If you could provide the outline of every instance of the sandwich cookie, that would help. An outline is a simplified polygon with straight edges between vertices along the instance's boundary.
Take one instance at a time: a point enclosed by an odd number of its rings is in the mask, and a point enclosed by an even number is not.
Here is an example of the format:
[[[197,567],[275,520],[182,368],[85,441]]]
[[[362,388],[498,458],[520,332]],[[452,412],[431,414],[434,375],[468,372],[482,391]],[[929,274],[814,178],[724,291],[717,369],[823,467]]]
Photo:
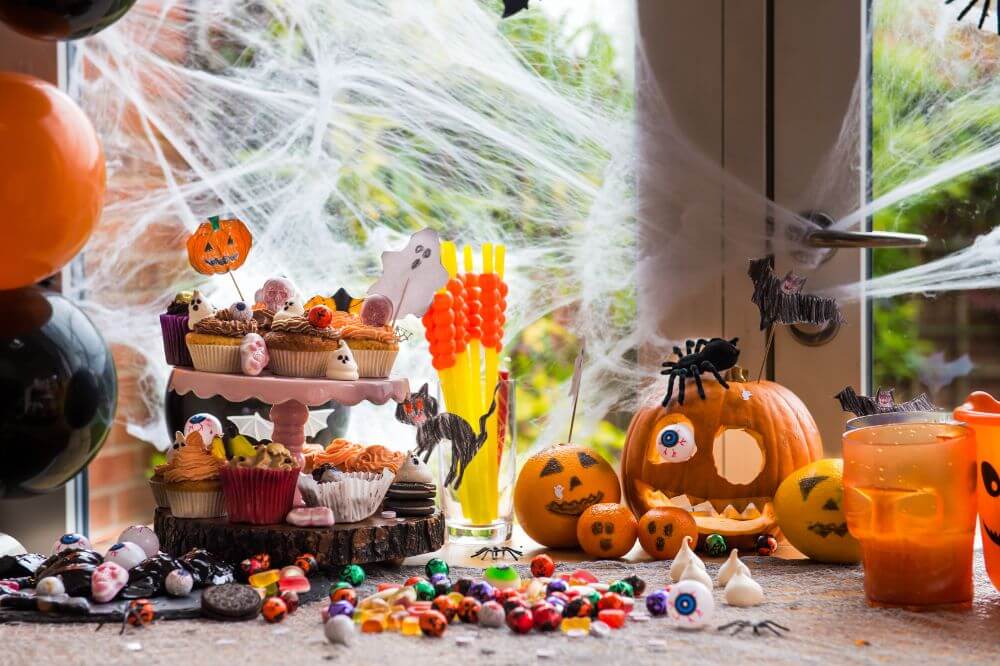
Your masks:
[[[415,455],[410,453],[400,468],[394,481],[389,487],[384,504],[384,510],[393,511],[399,517],[416,517],[432,515],[435,511],[436,486],[433,482],[432,474],[426,464]]]

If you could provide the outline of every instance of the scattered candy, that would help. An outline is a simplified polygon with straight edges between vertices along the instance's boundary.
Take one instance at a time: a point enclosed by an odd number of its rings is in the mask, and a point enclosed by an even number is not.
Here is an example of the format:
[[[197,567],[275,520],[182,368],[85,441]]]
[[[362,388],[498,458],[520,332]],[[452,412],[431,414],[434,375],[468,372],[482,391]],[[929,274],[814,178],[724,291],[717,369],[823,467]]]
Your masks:
[[[328,619],[340,615],[352,617],[355,611],[355,605],[348,601],[337,601],[330,604],[325,610]]]
[[[532,608],[532,617],[534,628],[539,631],[553,631],[558,628],[562,621],[562,617],[559,611],[549,604],[543,602]]]
[[[713,585],[711,578],[705,570],[696,566],[688,566],[685,570],[681,577],[680,581],[693,580],[700,583],[710,590],[712,589]]]
[[[519,634],[524,634],[530,632],[534,625],[532,613],[528,609],[521,607],[516,607],[506,614],[506,623],[511,630]]]
[[[532,558],[530,565],[531,574],[535,577],[552,577],[555,571],[555,564],[551,557],[546,554],[541,554]]]
[[[461,622],[469,624],[478,624],[482,605],[477,599],[470,597],[464,597],[458,604],[458,608],[457,615]]]
[[[327,507],[297,507],[293,509],[286,514],[285,521],[293,525],[301,527],[327,527],[335,524],[335,518],[331,509]]]
[[[588,617],[574,617],[563,619],[560,627],[563,633],[570,634],[574,632],[582,632],[582,635],[586,635],[591,630],[591,619]]]
[[[316,557],[310,553],[305,553],[296,558],[295,563],[305,574],[306,576],[310,576],[316,573],[319,567]]]
[[[567,603],[563,612],[564,617],[590,617],[593,613],[593,604],[586,598],[578,596]]]
[[[671,586],[668,601],[668,614],[678,627],[684,629],[702,629],[711,619],[714,608],[714,602],[710,588],[695,580],[682,580]]]
[[[382,633],[387,628],[388,618],[386,614],[382,613],[374,613],[366,612],[362,614],[360,628],[362,633]]]
[[[435,588],[431,583],[425,580],[420,580],[413,586],[416,592],[418,600],[425,601],[430,601],[437,596]]]
[[[329,597],[332,602],[344,601],[349,602],[352,606],[357,604],[357,595],[356,591],[345,583],[341,583],[332,587],[329,593]],[[340,587],[337,585],[344,585],[344,587]]]
[[[423,634],[420,628],[419,619],[417,616],[408,616],[401,621],[400,632],[406,636],[419,636]]]
[[[610,584],[608,591],[623,596],[630,597],[634,597],[635,595],[634,589],[630,583],[624,580],[620,580]]]
[[[758,555],[764,556],[768,556],[772,555],[778,546],[777,540],[771,534],[763,534],[758,536],[755,544]]]
[[[474,581],[468,578],[459,578],[453,585],[453,591],[457,592],[463,596],[468,596],[469,591]]]
[[[42,579],[36,584],[35,591],[37,595],[41,595],[50,596],[65,594],[65,587],[61,578],[57,576],[49,576]]]
[[[288,614],[293,614],[298,608],[300,604],[298,593],[290,590],[288,590],[281,592],[280,599],[285,603]]]
[[[609,637],[611,633],[611,628],[604,622],[599,620],[590,623],[590,635],[599,638],[605,638]]]
[[[442,636],[447,628],[448,620],[439,612],[435,610],[430,610],[423,613],[419,616],[419,627],[424,634],[433,637],[438,637]]]
[[[725,562],[720,566],[717,576],[717,581],[720,587],[725,587],[732,577],[742,571],[749,577],[750,571],[742,561],[738,557],[738,549],[733,549]]]
[[[652,593],[646,597],[646,607],[648,612],[654,616],[662,616],[666,614],[668,610],[668,592],[665,590],[659,590]]]
[[[573,585],[587,585],[599,582],[599,579],[592,573],[584,569],[577,569],[569,575],[569,583]]]
[[[328,641],[335,644],[339,644],[347,646],[353,643],[356,635],[355,624],[349,616],[341,615],[333,615],[324,625],[324,634]]]
[[[261,610],[261,614],[266,621],[270,623],[280,623],[285,619],[288,613],[288,608],[284,601],[278,597],[269,597],[264,603]]]
[[[345,566],[341,571],[339,578],[342,581],[347,582],[356,587],[364,583],[366,575],[362,567],[355,564]]]
[[[622,580],[631,585],[633,589],[635,597],[641,597],[645,592],[646,588],[646,584],[644,580],[636,575],[632,575]]]
[[[395,519],[397,516],[397,512],[390,510],[383,510],[380,515],[383,519]]]
[[[442,558],[432,558],[426,563],[425,568],[426,576],[430,579],[435,574],[443,574],[447,575],[450,571],[449,565]]]
[[[502,627],[505,622],[505,611],[502,605],[495,601],[488,601],[483,603],[479,611],[479,625],[482,627],[495,628]]]
[[[625,613],[623,610],[611,609],[599,610],[597,617],[599,620],[607,625],[612,629],[617,629],[622,627],[625,622]]]
[[[484,574],[484,579],[496,588],[502,590],[519,588],[521,581],[520,576],[516,569],[509,565],[498,565],[487,568]]]
[[[193,576],[186,570],[182,568],[172,570],[168,573],[164,581],[164,586],[167,594],[173,597],[185,597],[192,591],[194,584]]]
[[[547,589],[547,593],[560,592],[566,592],[569,586],[568,586],[567,582],[561,579],[554,579],[548,582]]]
[[[155,618],[155,611],[152,602],[148,599],[143,598],[130,601],[127,607],[125,619],[128,624],[134,626],[142,626],[151,623]]]
[[[455,617],[458,611],[458,607],[452,599],[447,596],[442,595],[435,598],[432,603],[432,607],[437,611],[450,623]]]
[[[272,585],[276,584],[280,579],[280,571],[276,569],[269,569],[267,570],[258,572],[248,577],[248,583],[253,587],[265,589]]]
[[[621,596],[615,592],[608,592],[602,596],[598,602],[597,607],[600,610],[610,609],[619,610],[624,610],[625,604]]]
[[[483,603],[492,599],[495,597],[495,591],[492,585],[485,581],[478,581],[469,587],[468,595],[473,597]]]
[[[87,550],[91,549],[91,545],[88,539],[84,535],[76,533],[68,533],[61,536],[53,545],[52,554],[60,553],[66,550]]]
[[[728,546],[725,539],[721,534],[714,533],[707,536],[704,543],[705,552],[709,555],[715,557],[724,555],[728,550]]]

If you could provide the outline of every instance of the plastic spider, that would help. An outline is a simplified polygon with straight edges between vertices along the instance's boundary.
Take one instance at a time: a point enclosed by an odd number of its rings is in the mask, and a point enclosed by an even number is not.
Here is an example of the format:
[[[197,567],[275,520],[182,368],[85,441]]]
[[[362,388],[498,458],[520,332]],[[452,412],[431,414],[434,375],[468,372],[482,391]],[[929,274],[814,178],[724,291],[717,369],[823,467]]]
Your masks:
[[[739,620],[728,623],[717,628],[720,631],[732,629],[729,635],[734,636],[741,633],[744,629],[752,629],[754,636],[760,636],[764,630],[768,630],[777,636],[782,636],[782,632],[789,632],[790,629],[771,620],[765,620],[756,623],[744,620]]]
[[[516,561],[523,555],[523,551],[516,548],[506,547],[484,547],[474,553],[472,557],[479,557],[484,561],[488,556],[492,556],[492,560],[505,559],[508,554]]]
[[[989,11],[992,4],[992,0],[983,0],[983,4],[978,25],[978,29],[982,29],[989,15]],[[967,6],[958,14],[957,19],[958,21],[962,21],[965,17],[974,7],[978,5],[980,0],[970,0]],[[945,0],[945,5],[950,5],[956,0]],[[998,32],[1000,32],[1000,24],[998,24]]]
[[[684,405],[685,386],[687,378],[693,378],[700,398],[704,400],[706,396],[700,375],[704,372],[710,372],[724,388],[728,388],[728,384],[719,373],[735,366],[740,353],[737,347],[738,338],[727,340],[721,338],[686,340],[686,352],[676,345],[673,349],[679,360],[664,362],[661,374],[669,376],[667,392],[662,404],[665,408],[672,399],[675,379],[680,378],[678,397],[678,403]]]

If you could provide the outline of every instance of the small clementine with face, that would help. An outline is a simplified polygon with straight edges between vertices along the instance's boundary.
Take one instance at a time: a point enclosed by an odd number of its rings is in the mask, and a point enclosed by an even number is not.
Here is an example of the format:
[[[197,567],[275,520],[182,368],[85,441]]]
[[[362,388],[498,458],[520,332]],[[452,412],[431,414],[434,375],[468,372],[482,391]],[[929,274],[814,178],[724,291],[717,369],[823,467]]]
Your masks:
[[[692,542],[696,542],[698,537],[698,527],[691,513],[684,509],[676,507],[662,507],[652,509],[644,514],[638,523],[638,538],[643,549],[656,560],[673,559],[679,551],[685,536],[691,537]]]
[[[516,483],[514,494],[514,505],[518,521],[527,534],[537,542],[551,548],[570,548],[578,546],[577,521],[587,507],[604,502],[618,502],[622,496],[616,471],[598,454],[587,447],[565,444],[547,448],[532,456],[523,466]]]
[[[577,524],[577,535],[580,545],[585,552],[593,557],[608,559],[620,558],[628,553],[635,543],[637,536],[637,523],[631,512],[626,506],[615,503],[604,503],[591,506],[582,513]]]

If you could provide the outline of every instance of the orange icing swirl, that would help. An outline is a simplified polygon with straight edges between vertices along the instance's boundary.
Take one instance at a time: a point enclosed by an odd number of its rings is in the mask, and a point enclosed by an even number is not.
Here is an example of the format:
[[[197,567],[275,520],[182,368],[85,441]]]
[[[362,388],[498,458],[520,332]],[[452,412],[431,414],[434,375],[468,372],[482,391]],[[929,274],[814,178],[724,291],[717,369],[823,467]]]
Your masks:
[[[405,460],[405,454],[380,445],[364,446],[341,438],[333,440],[323,452],[314,453],[311,457],[311,467],[315,468],[325,464],[331,464],[346,472],[371,472],[378,473],[387,468],[396,473]]]
[[[337,311],[333,313],[331,327],[339,331],[340,338],[348,340],[354,339],[361,340],[374,340],[388,344],[397,342],[397,337],[393,328],[389,325],[378,327],[370,326],[361,322],[360,317],[349,312]]]
[[[176,482],[210,480],[218,478],[220,468],[224,463],[213,456],[201,446],[192,442],[180,448],[169,463],[163,466],[163,477],[166,482],[171,483]]]

